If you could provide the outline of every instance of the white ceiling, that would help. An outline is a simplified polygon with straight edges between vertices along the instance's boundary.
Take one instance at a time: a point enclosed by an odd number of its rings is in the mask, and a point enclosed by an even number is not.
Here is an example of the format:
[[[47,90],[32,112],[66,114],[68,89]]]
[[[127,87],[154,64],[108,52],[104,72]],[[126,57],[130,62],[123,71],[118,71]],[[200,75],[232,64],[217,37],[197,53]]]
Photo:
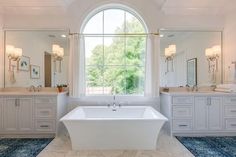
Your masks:
[[[160,10],[165,14],[170,15],[174,15],[178,14],[185,15],[215,15],[224,14],[233,9],[236,9],[236,0],[153,0],[157,5]],[[86,0],[0,0],[0,13],[3,14],[39,14],[62,14],[67,12],[68,10],[67,8],[75,2],[78,4],[83,1],[83,2]],[[144,0],[135,0],[138,1],[146,1]]]
[[[214,15],[225,14],[232,10],[232,9],[236,9],[236,0],[155,0],[157,3],[162,4],[160,9],[166,14],[173,14],[192,15]]]
[[[0,13],[3,14],[29,14],[33,15],[38,14],[61,14],[65,13],[67,9],[71,4],[74,0],[0,0]]]

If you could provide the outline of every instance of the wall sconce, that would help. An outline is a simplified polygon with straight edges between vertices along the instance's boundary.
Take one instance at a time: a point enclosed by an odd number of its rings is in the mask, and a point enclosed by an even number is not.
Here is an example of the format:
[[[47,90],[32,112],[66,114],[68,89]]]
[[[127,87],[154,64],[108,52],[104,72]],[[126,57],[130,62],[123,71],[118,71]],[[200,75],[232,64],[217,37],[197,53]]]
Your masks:
[[[207,59],[208,63],[208,69],[209,73],[212,72],[218,71],[218,62],[221,52],[221,46],[219,45],[215,45],[217,46],[213,46],[212,48],[207,48],[205,51],[205,55]]]
[[[12,45],[6,45],[6,53],[8,57],[9,61],[9,71],[11,71],[11,65],[12,67],[11,62],[12,61],[17,61],[17,62],[19,61],[21,56],[22,56],[22,49],[20,48],[16,48]]]
[[[63,48],[56,44],[53,44],[52,47],[52,51],[53,59],[54,63],[55,71],[57,71],[56,65],[56,61],[59,61],[59,72],[61,72],[61,61],[63,60],[64,52],[64,48]]]
[[[165,60],[167,64],[167,72],[165,73],[169,72],[169,62],[170,62],[172,67],[171,71],[173,71],[173,60],[174,56],[176,53],[176,45],[169,45],[169,47],[167,48],[165,48],[165,57],[166,59]]]

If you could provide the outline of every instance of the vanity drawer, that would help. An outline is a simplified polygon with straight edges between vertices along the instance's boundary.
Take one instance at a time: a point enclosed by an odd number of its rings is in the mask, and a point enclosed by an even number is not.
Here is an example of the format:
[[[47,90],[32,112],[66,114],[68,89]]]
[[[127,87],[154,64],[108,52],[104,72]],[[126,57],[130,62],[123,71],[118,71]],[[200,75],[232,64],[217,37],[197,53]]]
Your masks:
[[[55,110],[56,110],[54,105],[41,105],[37,104],[39,105],[35,105],[35,114],[36,118],[55,118]]]
[[[236,105],[236,97],[234,96],[230,97],[224,97],[224,103],[227,104]]]
[[[183,104],[184,105],[193,104],[194,100],[194,98],[193,97],[179,96],[175,96],[174,98],[173,96],[172,103],[175,104]]]
[[[225,105],[224,108],[224,116],[227,117],[235,117],[236,119],[236,105]]]
[[[225,122],[225,129],[228,130],[232,130],[236,131],[236,119],[226,119]]]
[[[192,130],[192,120],[173,120],[173,130],[176,131],[188,131]]]
[[[35,97],[35,104],[48,104],[57,103],[57,98],[55,97]]]
[[[54,132],[55,130],[55,120],[36,120],[35,123],[36,126],[35,127],[36,131],[40,131],[45,132],[43,131],[48,132]]]
[[[173,118],[191,118],[192,116],[193,109],[192,106],[173,106]]]

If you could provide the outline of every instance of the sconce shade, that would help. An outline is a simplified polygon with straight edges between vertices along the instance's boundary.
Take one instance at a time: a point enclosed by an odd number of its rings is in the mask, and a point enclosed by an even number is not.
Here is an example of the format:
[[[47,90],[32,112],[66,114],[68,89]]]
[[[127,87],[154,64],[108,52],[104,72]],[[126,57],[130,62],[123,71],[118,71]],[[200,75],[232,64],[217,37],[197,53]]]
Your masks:
[[[221,46],[220,45],[216,45],[212,47],[212,52],[213,50],[214,55],[218,55],[218,57],[221,53]]]
[[[8,56],[8,58],[16,61],[17,60],[22,56],[22,49],[20,48],[16,48],[12,45],[6,45],[6,53]]]
[[[63,57],[64,55],[64,48],[59,48],[59,52],[58,55],[59,57]]]
[[[12,55],[14,53],[15,47],[12,45],[6,45],[6,54],[8,55]]]
[[[169,50],[171,54],[175,54],[176,52],[176,45],[169,45]]]
[[[205,51],[205,56],[208,57],[212,56],[213,52],[211,48],[207,48]]]
[[[63,48],[56,44],[53,44],[52,47],[52,52],[55,57],[55,58],[59,58],[57,57],[62,58],[64,55],[64,48]]]
[[[169,50],[169,48],[165,48],[165,55],[166,57],[171,56],[171,54]]]
[[[15,56],[17,57],[21,57],[22,55],[22,49],[20,48],[15,48]]]
[[[57,54],[59,52],[60,46],[56,44],[53,44],[52,47],[52,52],[53,54]]]

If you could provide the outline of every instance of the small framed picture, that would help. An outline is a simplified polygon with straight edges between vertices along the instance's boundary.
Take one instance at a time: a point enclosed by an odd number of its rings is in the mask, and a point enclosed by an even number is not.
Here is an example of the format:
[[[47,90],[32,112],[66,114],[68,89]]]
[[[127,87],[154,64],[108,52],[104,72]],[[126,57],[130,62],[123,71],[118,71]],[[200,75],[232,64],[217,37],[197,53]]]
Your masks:
[[[40,77],[40,66],[35,65],[31,65],[30,68],[30,73],[31,79],[39,79]]]
[[[17,67],[19,71],[29,71],[30,69],[30,57],[25,56],[21,56],[20,61],[19,59]]]

